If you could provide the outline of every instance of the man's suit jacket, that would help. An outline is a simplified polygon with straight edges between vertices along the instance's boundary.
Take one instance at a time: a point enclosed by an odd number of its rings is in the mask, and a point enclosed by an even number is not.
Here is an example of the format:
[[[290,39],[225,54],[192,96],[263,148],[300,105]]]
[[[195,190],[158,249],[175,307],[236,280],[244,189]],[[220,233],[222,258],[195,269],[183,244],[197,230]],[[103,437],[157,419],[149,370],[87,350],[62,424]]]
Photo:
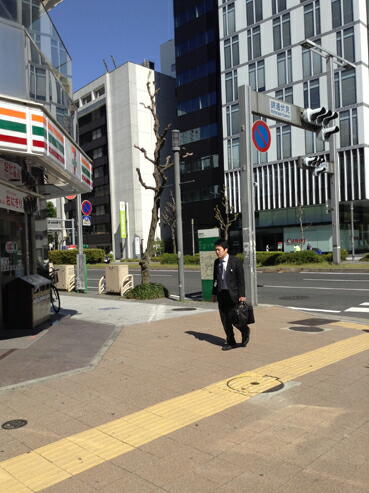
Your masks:
[[[244,272],[242,262],[238,258],[233,256],[229,256],[227,267],[225,274],[225,278],[229,293],[234,304],[238,303],[240,297],[245,297],[245,287]],[[218,295],[217,278],[220,260],[216,259],[214,263],[213,278],[213,288],[212,295]]]

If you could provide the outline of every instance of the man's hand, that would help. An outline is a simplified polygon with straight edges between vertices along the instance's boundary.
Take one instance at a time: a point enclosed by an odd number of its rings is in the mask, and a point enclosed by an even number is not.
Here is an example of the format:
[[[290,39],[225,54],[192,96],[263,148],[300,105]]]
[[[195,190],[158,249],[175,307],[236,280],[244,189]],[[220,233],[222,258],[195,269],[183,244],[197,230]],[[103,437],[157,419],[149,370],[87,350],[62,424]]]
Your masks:
[[[246,302],[247,298],[245,297],[240,297],[239,300],[239,302]]]
[[[216,302],[216,295],[212,295],[212,302]]]

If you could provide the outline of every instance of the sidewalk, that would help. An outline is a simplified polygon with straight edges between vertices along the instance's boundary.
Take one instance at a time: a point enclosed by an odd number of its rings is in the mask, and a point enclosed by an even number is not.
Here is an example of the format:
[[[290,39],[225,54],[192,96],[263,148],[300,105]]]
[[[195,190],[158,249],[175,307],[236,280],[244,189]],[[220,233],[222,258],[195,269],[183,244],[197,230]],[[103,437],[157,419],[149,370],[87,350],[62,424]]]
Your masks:
[[[63,305],[71,312],[26,348],[17,350],[0,360],[0,382],[3,368],[8,368],[6,385],[10,385],[11,369],[16,373],[22,364],[47,369],[47,377],[24,385],[0,391],[1,423],[15,419],[28,420],[25,427],[0,431],[0,491],[5,493],[38,491],[78,493],[103,492],[264,492],[299,493],[345,491],[366,493],[369,477],[368,464],[369,412],[368,375],[369,325],[329,318],[320,318],[280,307],[260,306],[255,309],[257,323],[253,326],[249,346],[226,352],[220,351],[223,335],[218,314],[212,307],[185,312],[173,310],[184,306],[178,303],[157,305],[108,299],[101,307],[94,298],[64,297]],[[65,369],[79,353],[81,358],[81,368]],[[60,375],[50,377],[55,368]]]

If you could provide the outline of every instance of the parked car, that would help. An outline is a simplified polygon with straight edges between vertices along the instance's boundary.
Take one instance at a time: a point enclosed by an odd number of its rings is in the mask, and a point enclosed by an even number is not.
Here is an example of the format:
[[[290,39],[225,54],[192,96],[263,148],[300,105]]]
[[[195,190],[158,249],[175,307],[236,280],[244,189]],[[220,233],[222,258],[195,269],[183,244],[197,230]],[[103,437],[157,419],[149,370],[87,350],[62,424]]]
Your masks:
[[[312,248],[312,252],[313,251],[318,254],[323,254],[323,252],[318,248]]]

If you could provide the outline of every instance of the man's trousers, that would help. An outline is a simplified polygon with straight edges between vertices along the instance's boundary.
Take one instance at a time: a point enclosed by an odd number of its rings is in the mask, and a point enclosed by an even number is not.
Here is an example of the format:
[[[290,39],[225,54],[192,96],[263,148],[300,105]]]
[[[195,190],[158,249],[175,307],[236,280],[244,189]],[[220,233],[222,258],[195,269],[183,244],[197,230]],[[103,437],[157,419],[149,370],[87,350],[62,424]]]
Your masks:
[[[227,344],[234,345],[236,344],[233,327],[232,321],[234,316],[234,311],[235,305],[232,300],[229,294],[229,290],[221,290],[217,295],[220,316],[226,336],[226,340]],[[244,336],[248,335],[249,329],[247,326],[244,330],[239,329]]]

